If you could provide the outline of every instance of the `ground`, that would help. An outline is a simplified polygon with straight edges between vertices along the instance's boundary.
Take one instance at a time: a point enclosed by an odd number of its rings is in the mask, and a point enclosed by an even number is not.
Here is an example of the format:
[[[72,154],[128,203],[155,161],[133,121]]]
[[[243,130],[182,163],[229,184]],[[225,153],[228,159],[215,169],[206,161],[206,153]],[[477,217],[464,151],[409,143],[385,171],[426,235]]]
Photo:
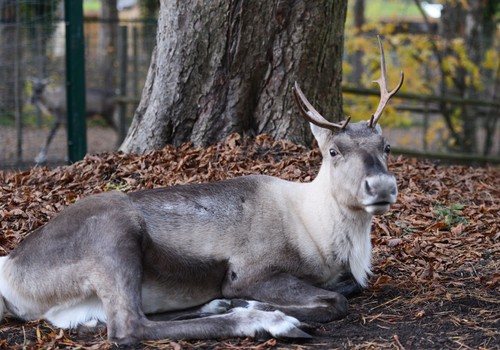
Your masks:
[[[310,324],[313,340],[302,341],[237,339],[222,339],[202,341],[176,341],[168,340],[142,343],[131,348],[172,349],[479,349],[500,349],[500,214],[500,170],[492,167],[474,168],[462,166],[447,166],[401,157],[392,157],[389,167],[397,178],[400,192],[397,203],[389,213],[374,219],[372,238],[374,248],[373,273],[369,290],[350,300],[350,313],[345,319],[325,324]],[[186,145],[177,148],[169,146],[141,157],[121,154],[104,154],[89,156],[74,165],[50,169],[40,167],[21,173],[0,173],[0,255],[6,254],[18,244],[28,232],[43,224],[65,207],[81,197],[112,189],[126,191],[187,183],[213,181],[252,173],[267,174],[295,181],[310,181],[317,172],[320,161],[319,152],[282,141],[275,141],[265,135],[253,140],[244,140],[235,134],[225,141],[205,149],[199,149]],[[61,348],[110,348],[115,346],[106,341],[105,330],[98,334],[80,334],[56,329],[43,322],[24,323],[8,318],[0,327],[0,348],[12,349]]]
[[[24,168],[28,165],[34,165],[34,160],[42,149],[45,144],[50,131],[48,127],[39,128],[31,127],[25,127],[22,132],[22,160],[21,167]],[[93,154],[113,150],[117,148],[117,134],[112,128],[106,127],[89,127],[87,130],[87,152]],[[16,168],[17,152],[18,135],[15,128],[0,126],[0,169]],[[47,156],[47,163],[54,165],[60,165],[65,163],[67,159],[67,141],[66,126],[62,125],[56,133],[51,143]]]

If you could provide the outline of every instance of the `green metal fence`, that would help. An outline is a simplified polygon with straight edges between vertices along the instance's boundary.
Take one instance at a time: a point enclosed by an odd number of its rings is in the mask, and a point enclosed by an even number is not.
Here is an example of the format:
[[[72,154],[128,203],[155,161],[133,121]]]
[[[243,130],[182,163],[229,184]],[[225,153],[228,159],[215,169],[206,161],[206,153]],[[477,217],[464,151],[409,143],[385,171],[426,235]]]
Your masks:
[[[68,158],[70,162],[74,162],[83,159],[87,151],[86,125],[85,118],[85,58],[84,45],[83,22],[83,5],[82,0],[65,0],[65,5],[64,9],[66,28],[66,84],[67,106],[68,153]]]
[[[46,81],[48,91],[62,91],[64,101],[68,87],[69,115],[68,128],[61,126],[55,134],[48,150],[44,164],[51,165],[63,164],[80,159],[87,151],[93,153],[114,150],[128,127],[148,70],[151,53],[155,43],[156,19],[118,20],[107,20],[86,15],[82,23],[81,0],[4,0],[0,4],[0,169],[20,169],[35,165],[46,142],[56,118],[50,108],[43,110],[32,104],[34,81]],[[81,91],[87,92],[87,112],[89,103],[101,103],[96,97],[110,97],[115,108],[112,128],[105,117],[81,118],[81,107],[86,104]],[[102,36],[105,26],[118,28],[112,40],[113,47],[103,49]]]

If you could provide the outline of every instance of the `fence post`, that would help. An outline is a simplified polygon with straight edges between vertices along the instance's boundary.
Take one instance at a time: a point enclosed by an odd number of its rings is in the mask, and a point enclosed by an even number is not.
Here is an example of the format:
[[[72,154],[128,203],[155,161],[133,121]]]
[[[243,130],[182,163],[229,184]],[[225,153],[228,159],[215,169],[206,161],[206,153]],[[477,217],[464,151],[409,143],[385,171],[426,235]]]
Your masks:
[[[118,51],[119,61],[119,88],[121,97],[127,97],[128,54],[128,26],[119,26],[119,47]],[[127,131],[127,103],[122,100],[119,104],[119,123],[118,121],[119,145],[125,139]]]
[[[17,137],[16,152],[16,163],[21,164],[23,160],[23,125],[21,109],[20,92],[20,79],[21,81],[20,72],[20,66],[19,64],[21,56],[20,51],[20,44],[15,45],[14,53],[15,57],[14,62],[14,97],[15,119]],[[15,24],[15,31],[14,35],[15,39],[15,43],[20,43],[20,34],[19,30],[20,28],[20,4],[16,1],[15,15],[16,19]]]
[[[68,147],[68,158],[71,163],[83,159],[86,153],[86,131],[85,108],[85,65],[83,23],[83,0],[65,0],[64,5],[66,32],[66,82],[67,104],[67,125]]]
[[[427,151],[428,150],[428,146],[427,135],[429,127],[429,104],[426,100],[424,103],[424,107],[423,126],[423,147],[424,151]]]
[[[133,52],[133,58],[132,91],[132,96],[136,97],[139,96],[139,52],[138,48],[139,42],[139,37],[138,28],[139,27],[135,26],[132,28],[133,40],[132,38]]]

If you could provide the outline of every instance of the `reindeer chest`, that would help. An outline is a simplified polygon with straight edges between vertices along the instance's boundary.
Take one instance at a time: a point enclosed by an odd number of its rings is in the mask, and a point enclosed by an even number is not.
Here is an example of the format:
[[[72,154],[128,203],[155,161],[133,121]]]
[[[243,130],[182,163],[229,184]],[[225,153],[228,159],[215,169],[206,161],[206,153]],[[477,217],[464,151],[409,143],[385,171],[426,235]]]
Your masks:
[[[351,272],[356,281],[362,286],[366,286],[371,267],[372,248],[371,243],[369,224],[367,225],[351,225],[344,228],[333,231],[328,240],[321,242],[315,242],[317,251],[316,258],[315,278],[318,284],[325,285],[333,285],[344,272]]]
[[[338,269],[337,265],[341,266],[342,272],[349,271],[360,285],[365,286],[371,270],[372,247],[371,242],[370,231],[369,227],[354,227],[350,230],[342,231],[336,238],[336,242],[333,247],[333,256],[335,260],[334,266],[334,270]],[[337,278],[339,276],[333,276],[333,278]]]

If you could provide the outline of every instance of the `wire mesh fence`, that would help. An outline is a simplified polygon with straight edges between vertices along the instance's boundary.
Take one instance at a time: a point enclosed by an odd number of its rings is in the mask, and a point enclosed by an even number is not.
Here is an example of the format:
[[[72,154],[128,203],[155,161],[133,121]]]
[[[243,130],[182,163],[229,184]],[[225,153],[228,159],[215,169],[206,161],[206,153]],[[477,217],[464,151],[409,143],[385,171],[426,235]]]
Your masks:
[[[66,93],[65,70],[65,24],[62,2],[54,0],[0,0],[0,168],[23,168],[37,163],[58,164],[64,163],[67,158],[67,147],[66,130],[64,126]],[[88,151],[92,153],[114,150],[127,125],[130,121],[147,73],[152,50],[155,42],[156,20],[112,20],[87,17],[84,21],[87,111],[88,116],[87,125]],[[49,140],[50,146],[43,155],[43,151]],[[120,109],[120,101],[127,101]],[[118,115],[119,109],[123,116]]]
[[[370,82],[379,76],[378,50],[374,33],[385,31],[390,81],[404,68],[407,79],[394,104],[386,109],[383,121],[388,121],[391,141],[398,147],[416,149],[427,152],[447,152],[457,148],[457,139],[465,148],[469,140],[474,139],[476,151],[495,156],[500,154],[500,130],[498,97],[500,93],[499,59],[500,35],[496,30],[489,43],[483,43],[484,58],[475,62],[460,36],[449,38],[422,30],[409,30],[406,25],[385,27],[378,23],[360,35],[346,29],[344,54],[344,109],[346,113],[364,118],[374,110],[378,97],[362,89],[375,88]],[[65,116],[65,26],[62,2],[58,0],[0,0],[0,168],[23,168],[37,163],[60,164],[67,160],[67,139],[63,121]],[[87,113],[95,118],[87,120],[87,151],[91,153],[114,150],[126,131],[138,101],[146,77],[155,40],[156,19],[120,20],[86,16],[84,23],[85,46]],[[61,123],[57,130],[59,116]],[[45,149],[49,140],[50,147]]]

